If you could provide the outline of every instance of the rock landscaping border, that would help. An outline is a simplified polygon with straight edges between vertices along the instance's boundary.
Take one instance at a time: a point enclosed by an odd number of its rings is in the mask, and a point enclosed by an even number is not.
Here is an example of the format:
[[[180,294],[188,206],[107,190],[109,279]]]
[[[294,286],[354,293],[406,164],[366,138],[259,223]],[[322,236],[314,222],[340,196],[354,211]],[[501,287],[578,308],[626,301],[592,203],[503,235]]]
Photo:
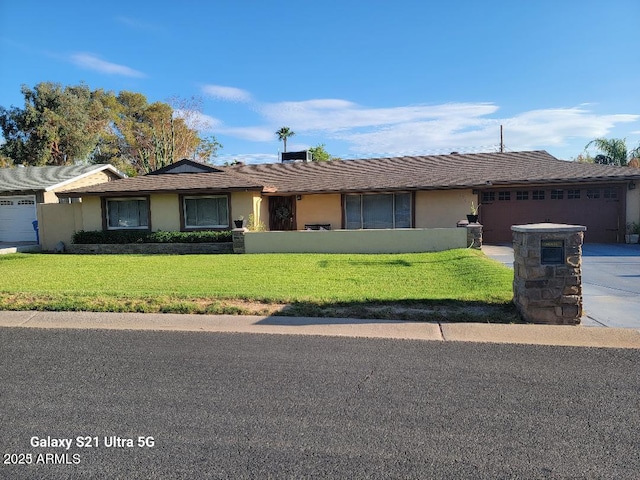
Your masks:
[[[124,244],[72,244],[65,246],[65,252],[71,254],[176,254],[180,255],[189,254],[228,254],[233,253],[233,245],[230,241],[223,243],[146,243]]]

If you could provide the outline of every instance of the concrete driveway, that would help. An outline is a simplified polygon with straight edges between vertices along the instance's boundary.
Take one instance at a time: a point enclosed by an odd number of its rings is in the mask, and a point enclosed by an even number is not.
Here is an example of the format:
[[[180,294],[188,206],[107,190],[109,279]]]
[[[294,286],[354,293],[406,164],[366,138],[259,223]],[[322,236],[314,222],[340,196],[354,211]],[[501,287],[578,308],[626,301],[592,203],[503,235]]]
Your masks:
[[[0,254],[5,254],[27,252],[32,252],[41,251],[41,246],[34,242],[0,242]]]
[[[584,314],[582,318],[582,324],[586,326],[599,326],[633,328],[640,328],[640,245],[608,244],[584,244],[583,249],[583,296]],[[483,250],[486,255],[508,266],[513,267],[513,249],[509,246],[484,245]]]

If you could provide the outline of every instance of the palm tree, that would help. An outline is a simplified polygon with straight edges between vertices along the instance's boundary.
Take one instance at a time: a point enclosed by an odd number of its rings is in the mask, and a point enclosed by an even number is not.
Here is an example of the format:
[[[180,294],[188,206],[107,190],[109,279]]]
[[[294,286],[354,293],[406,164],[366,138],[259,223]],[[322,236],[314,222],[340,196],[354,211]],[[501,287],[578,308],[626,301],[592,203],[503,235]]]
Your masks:
[[[288,138],[295,135],[295,131],[294,133],[289,127],[282,127],[277,131],[275,133],[280,141],[283,141],[284,145],[284,152],[288,151],[287,150],[287,138]]]
[[[591,146],[595,146],[601,153],[596,155],[594,159],[596,163],[622,166],[626,166],[629,160],[638,155],[640,148],[640,146],[635,149],[628,151],[626,144],[626,139],[617,139],[597,138],[588,143],[585,147],[585,150]]]

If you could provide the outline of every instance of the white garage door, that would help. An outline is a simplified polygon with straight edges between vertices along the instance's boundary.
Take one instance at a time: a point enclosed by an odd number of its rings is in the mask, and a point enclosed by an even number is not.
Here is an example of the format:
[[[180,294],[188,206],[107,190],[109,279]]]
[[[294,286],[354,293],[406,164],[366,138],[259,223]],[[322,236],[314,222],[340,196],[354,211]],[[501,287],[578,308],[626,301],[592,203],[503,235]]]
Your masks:
[[[35,196],[31,195],[26,195],[22,196],[0,196],[0,242],[36,242],[36,235],[32,223],[36,218],[36,207]]]

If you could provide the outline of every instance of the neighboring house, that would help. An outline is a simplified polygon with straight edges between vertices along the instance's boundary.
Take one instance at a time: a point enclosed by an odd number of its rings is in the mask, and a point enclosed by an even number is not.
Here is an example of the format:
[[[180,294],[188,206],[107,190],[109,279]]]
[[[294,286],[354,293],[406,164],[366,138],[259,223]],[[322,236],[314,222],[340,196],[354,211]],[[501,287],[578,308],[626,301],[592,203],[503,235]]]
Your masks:
[[[61,201],[71,201],[67,199],[59,199],[55,194],[67,189],[80,187],[120,179],[124,177],[112,165],[83,165],[78,166],[17,167],[11,168],[0,168],[0,242],[35,242],[37,237],[33,224],[37,217],[37,204],[48,203],[57,203]]]
[[[384,229],[453,227],[469,213],[471,203],[480,204],[480,221],[484,226],[485,243],[511,242],[510,225],[540,222],[569,223],[587,225],[586,242],[624,242],[625,223],[640,221],[640,169],[560,161],[544,151],[438,155],[323,162],[295,162],[228,167],[208,166],[185,159],[148,175],[56,193],[61,198],[82,198],[82,230],[146,229],[154,231],[217,229],[230,229],[234,218],[251,215],[270,230],[300,230],[320,227],[334,229]]]

